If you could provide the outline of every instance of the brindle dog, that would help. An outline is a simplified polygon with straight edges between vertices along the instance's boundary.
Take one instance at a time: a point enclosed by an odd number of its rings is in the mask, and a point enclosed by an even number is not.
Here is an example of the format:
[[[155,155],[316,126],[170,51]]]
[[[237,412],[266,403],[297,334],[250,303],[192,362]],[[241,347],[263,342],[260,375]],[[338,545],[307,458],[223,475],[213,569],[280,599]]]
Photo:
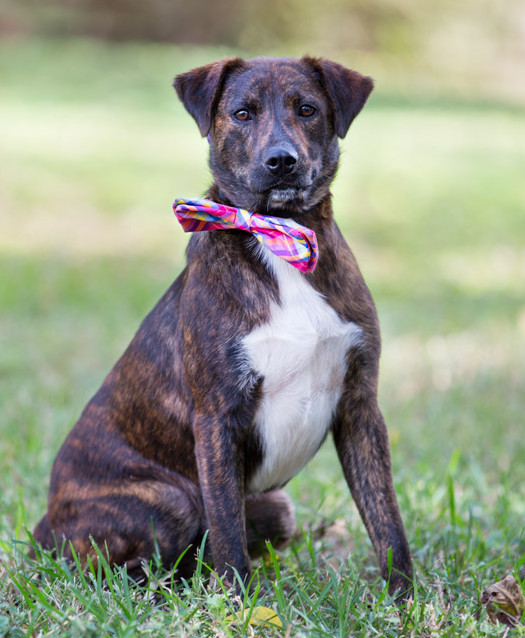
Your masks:
[[[379,558],[382,575],[388,578],[388,549],[392,549],[391,591],[403,594],[411,587],[411,558],[393,486],[387,431],[376,401],[380,339],[375,307],[355,260],[332,217],[330,186],[338,165],[339,143],[372,91],[372,80],[325,59],[258,59],[247,61],[235,58],[216,62],[178,76],[173,83],[181,100],[209,141],[213,183],[207,196],[216,201],[275,216],[291,218],[316,231],[320,258],[315,272],[304,275],[263,248],[252,235],[240,230],[206,232],[192,235],[187,251],[187,266],[145,320],[130,345],[96,393],[61,448],[53,465],[47,513],[35,529],[34,538],[47,549],[67,538],[81,556],[93,555],[90,537],[107,550],[111,564],[125,564],[134,575],[157,549],[164,564],[170,567],[189,546],[193,547],[179,564],[179,573],[187,578],[194,567],[194,553],[207,529],[215,570],[232,583],[235,570],[245,581],[251,574],[250,557],[258,554],[265,539],[279,546],[290,540],[294,527],[293,507],[281,487],[315,454],[328,432],[332,433],[345,476]]]

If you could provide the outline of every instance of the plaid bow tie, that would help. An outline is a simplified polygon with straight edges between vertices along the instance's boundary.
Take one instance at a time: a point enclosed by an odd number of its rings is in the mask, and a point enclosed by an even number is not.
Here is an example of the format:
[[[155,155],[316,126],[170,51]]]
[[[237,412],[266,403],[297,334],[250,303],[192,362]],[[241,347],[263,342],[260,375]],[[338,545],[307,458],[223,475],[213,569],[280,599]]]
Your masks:
[[[292,220],[253,213],[243,209],[222,205],[206,199],[176,199],[173,205],[174,212],[185,232],[207,231],[221,229],[240,229],[250,232],[264,245],[275,254],[303,272],[312,272],[316,267],[318,255],[317,242],[315,232],[297,223]]]

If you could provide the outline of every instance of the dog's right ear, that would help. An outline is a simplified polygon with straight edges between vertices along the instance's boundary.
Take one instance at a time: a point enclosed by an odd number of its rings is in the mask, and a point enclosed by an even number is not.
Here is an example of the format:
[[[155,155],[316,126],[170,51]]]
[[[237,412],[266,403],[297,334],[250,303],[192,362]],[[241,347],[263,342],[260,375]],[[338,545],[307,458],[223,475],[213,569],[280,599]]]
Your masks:
[[[214,111],[221,93],[227,73],[243,65],[243,60],[239,58],[226,58],[192,70],[176,76],[174,80],[173,85],[182,103],[197,123],[202,136],[207,136],[210,130]]]

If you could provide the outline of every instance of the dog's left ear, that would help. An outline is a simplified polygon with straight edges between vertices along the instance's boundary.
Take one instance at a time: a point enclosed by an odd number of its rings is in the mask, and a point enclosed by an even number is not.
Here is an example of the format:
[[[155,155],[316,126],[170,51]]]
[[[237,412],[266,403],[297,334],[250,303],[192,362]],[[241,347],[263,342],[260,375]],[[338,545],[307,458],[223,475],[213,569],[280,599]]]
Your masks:
[[[321,84],[330,97],[333,107],[335,132],[340,138],[344,138],[351,123],[364,106],[373,88],[373,82],[372,78],[364,76],[355,71],[348,69],[337,63],[321,58],[304,57],[303,61],[314,69],[320,80]]]
[[[187,110],[196,121],[202,136],[207,136],[210,130],[214,111],[220,96],[225,77],[229,71],[242,66],[243,60],[239,58],[226,58],[192,70],[176,76],[174,80],[173,85],[180,99]]]

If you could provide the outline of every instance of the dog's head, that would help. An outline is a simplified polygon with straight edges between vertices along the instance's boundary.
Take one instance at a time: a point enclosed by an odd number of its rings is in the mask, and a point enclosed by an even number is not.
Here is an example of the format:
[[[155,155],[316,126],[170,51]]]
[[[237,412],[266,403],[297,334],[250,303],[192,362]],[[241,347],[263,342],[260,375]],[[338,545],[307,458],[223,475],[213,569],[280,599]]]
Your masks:
[[[352,121],[364,105],[373,87],[372,80],[331,61],[306,57],[299,60],[287,58],[258,58],[247,61],[237,58],[221,60],[177,76],[173,84],[183,104],[196,121],[203,136],[207,136],[210,144],[210,166],[221,197],[230,204],[258,212],[273,212],[281,216],[296,215],[311,209],[327,196],[330,184],[336,172],[339,154],[338,139],[345,136]]]

